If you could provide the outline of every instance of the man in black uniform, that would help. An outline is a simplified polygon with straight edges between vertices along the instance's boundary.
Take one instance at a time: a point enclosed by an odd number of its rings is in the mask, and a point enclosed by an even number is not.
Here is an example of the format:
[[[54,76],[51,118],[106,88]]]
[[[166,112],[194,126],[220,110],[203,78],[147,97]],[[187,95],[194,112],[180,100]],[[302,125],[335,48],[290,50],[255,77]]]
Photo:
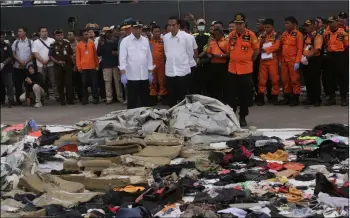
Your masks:
[[[1,85],[3,88],[1,91],[1,104],[2,106],[5,102],[5,95],[7,92],[8,102],[8,106],[11,107],[14,105],[14,98],[13,85],[12,76],[13,72],[12,59],[12,51],[11,46],[6,43],[5,42],[5,34],[1,30],[0,35],[0,45],[1,57],[0,55],[1,63],[0,69],[1,79]]]
[[[74,97],[72,77],[72,73],[73,63],[72,59],[73,51],[69,42],[63,40],[64,36],[63,31],[59,29],[54,31],[55,39],[56,41],[50,46],[49,55],[50,59],[54,62],[54,68],[55,78],[57,83],[58,91],[60,97],[61,105],[66,105],[66,100],[68,104],[74,104]],[[64,89],[67,91],[65,96]]]
[[[206,85],[206,83],[208,75],[208,67],[210,64],[210,60],[206,55],[210,34],[205,32],[206,26],[206,21],[203,19],[198,19],[196,23],[198,29],[198,33],[194,33],[193,35],[196,41],[198,48],[198,53],[197,68],[195,68],[194,73],[191,74],[191,81],[192,79],[190,90],[190,94],[207,94]]]

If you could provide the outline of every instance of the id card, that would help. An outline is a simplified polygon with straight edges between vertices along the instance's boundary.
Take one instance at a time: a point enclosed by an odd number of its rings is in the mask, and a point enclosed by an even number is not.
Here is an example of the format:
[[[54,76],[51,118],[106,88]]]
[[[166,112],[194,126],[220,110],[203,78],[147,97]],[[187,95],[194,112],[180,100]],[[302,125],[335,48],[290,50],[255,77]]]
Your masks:
[[[86,49],[85,54],[88,55],[88,51]]]

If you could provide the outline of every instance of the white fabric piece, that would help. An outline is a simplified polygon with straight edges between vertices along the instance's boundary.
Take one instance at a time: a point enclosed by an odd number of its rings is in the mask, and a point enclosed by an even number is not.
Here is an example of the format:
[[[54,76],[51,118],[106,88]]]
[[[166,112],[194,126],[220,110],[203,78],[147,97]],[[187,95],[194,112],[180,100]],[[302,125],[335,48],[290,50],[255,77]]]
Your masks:
[[[229,208],[222,210],[218,211],[218,213],[229,213],[233,215],[238,217],[239,218],[245,218],[245,217],[247,214],[248,213],[244,210],[237,208]]]
[[[266,214],[271,217],[271,210],[267,207],[257,206],[256,206],[249,208],[249,209],[255,212],[258,212]]]
[[[345,198],[337,197],[330,197],[330,195],[325,193],[320,192],[318,195],[318,199],[317,201],[324,204],[334,208],[341,208],[348,207],[349,205],[349,199]]]
[[[68,132],[78,130],[72,126],[68,126],[54,125],[46,125],[45,129],[51,133],[55,133]]]
[[[230,148],[226,145],[226,142],[220,142],[218,143],[211,143],[210,146],[211,148],[219,150],[224,149]]]

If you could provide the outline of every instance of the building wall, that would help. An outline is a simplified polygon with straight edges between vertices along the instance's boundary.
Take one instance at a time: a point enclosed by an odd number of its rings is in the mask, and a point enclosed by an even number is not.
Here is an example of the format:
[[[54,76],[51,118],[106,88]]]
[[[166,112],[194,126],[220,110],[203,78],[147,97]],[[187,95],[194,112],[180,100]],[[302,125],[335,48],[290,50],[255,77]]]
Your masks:
[[[61,28],[65,30],[70,29],[68,22],[68,17],[77,17],[77,29],[82,29],[86,23],[91,22],[97,23],[101,26],[119,25],[122,20],[130,17],[140,20],[145,23],[149,23],[154,20],[163,27],[166,23],[167,18],[171,15],[182,15],[189,12],[193,14],[197,17],[205,17],[207,21],[218,20],[222,21],[227,25],[230,20],[232,20],[235,12],[244,12],[247,18],[248,27],[255,29],[255,19],[269,17],[275,19],[277,29],[283,29],[284,16],[293,15],[301,22],[306,19],[321,16],[337,15],[340,11],[344,11],[348,12],[349,5],[349,1],[281,1],[204,1],[183,1],[179,3],[175,1],[163,2],[154,2],[150,3],[144,2],[140,2],[137,4],[112,4],[90,5],[53,6],[21,7],[5,7],[1,8],[1,28],[5,30],[16,30],[21,26],[25,26],[29,29],[30,33],[36,31],[39,26],[47,26],[50,32],[57,28]]]

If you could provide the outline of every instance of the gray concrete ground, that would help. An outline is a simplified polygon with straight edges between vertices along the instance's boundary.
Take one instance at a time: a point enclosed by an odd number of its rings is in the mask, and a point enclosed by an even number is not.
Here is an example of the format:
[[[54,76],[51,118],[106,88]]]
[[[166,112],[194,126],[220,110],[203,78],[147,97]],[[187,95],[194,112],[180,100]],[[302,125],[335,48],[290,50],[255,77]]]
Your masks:
[[[250,114],[247,118],[248,125],[255,126],[258,128],[311,128],[316,125],[334,122],[339,123],[347,124],[349,120],[349,108],[338,105],[329,107],[322,106],[317,108],[313,107],[297,106],[299,107],[279,106],[266,105],[261,107],[255,106],[250,108]],[[43,108],[37,108],[22,106],[18,106],[13,108],[1,107],[1,124],[13,124],[22,122],[27,119],[32,118],[39,124],[56,124],[69,125],[82,120],[90,119],[99,117],[116,110],[124,109],[127,107],[117,103],[109,105],[102,104],[96,105],[91,104],[84,106],[78,104],[71,106],[61,106],[53,101],[48,101]]]

